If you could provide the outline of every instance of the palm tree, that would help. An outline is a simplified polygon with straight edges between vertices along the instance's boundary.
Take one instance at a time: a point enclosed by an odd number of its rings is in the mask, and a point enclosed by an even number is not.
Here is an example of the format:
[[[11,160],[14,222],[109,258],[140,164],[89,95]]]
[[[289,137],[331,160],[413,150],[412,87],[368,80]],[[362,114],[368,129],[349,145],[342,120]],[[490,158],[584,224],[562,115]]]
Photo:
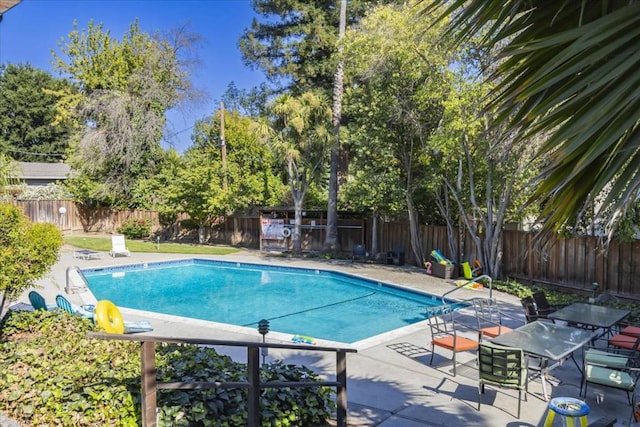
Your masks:
[[[428,3],[421,0],[425,14],[438,9],[440,19],[450,19],[449,33],[459,45],[480,34],[488,47],[500,49],[503,60],[489,77],[498,83],[490,97],[489,108],[497,107],[496,121],[506,124],[524,140],[535,135],[549,136],[538,153],[545,161],[546,167],[538,178],[532,200],[541,203],[545,235],[574,224],[588,208],[600,199],[602,208],[595,214],[606,221],[610,231],[640,194],[640,48],[640,1],[580,0],[554,1],[528,0],[433,0]]]
[[[293,252],[297,254],[301,252],[301,234],[302,212],[308,186],[323,176],[324,168],[331,142],[331,132],[328,126],[330,122],[331,110],[328,100],[323,96],[308,91],[297,97],[286,94],[277,99],[272,107],[272,111],[275,121],[271,135],[271,143],[275,153],[284,161],[287,170],[295,214],[295,223],[293,235]]]

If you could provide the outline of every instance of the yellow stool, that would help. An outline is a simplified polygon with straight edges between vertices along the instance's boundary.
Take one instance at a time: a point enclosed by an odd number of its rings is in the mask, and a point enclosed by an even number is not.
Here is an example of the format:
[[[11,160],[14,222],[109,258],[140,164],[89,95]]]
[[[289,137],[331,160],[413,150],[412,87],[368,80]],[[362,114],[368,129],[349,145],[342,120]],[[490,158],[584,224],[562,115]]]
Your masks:
[[[588,422],[587,417],[590,411],[589,406],[584,402],[578,399],[567,397],[560,397],[551,399],[548,404],[548,411],[544,426],[545,427],[551,427],[553,423],[556,413],[567,418],[567,426],[574,426],[574,418],[580,418],[580,427],[587,427]]]

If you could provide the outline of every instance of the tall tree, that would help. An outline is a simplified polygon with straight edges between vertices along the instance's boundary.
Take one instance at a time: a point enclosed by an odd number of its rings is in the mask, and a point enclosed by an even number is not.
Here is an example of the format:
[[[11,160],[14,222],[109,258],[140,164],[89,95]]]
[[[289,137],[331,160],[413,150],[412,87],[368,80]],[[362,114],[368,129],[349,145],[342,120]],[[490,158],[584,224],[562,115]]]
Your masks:
[[[178,55],[193,46],[188,43],[198,40],[181,29],[170,34],[173,39],[154,37],[141,31],[137,23],[133,23],[121,41],[112,38],[102,25],[96,25],[90,22],[87,30],[81,32],[76,27],[61,44],[61,51],[66,60],[54,53],[55,66],[59,71],[69,75],[79,85],[82,96],[76,100],[77,112],[84,125],[76,150],[74,159],[76,167],[84,177],[95,182],[92,194],[79,196],[105,200],[118,206],[135,207],[132,190],[138,180],[153,175],[158,162],[162,158],[160,144],[165,124],[165,113],[191,94],[192,89],[186,65],[191,64],[181,62]]]
[[[260,16],[261,20],[254,19],[249,29],[245,30],[239,41],[245,64],[263,70],[272,83],[292,90],[294,94],[300,94],[308,90],[321,90],[329,97],[333,87],[333,78],[336,68],[336,57],[340,17],[337,5],[340,0],[252,0],[253,9]],[[375,4],[393,2],[393,0],[351,0],[347,17],[348,25],[355,23]]]
[[[344,90],[343,80],[344,78],[343,59],[339,59],[336,66],[336,71],[334,76],[332,113],[333,143],[330,155],[330,168],[327,211],[327,230],[323,250],[326,252],[336,253],[339,249],[339,245],[337,225],[337,211],[339,184],[338,180],[339,170],[339,159],[341,147],[340,138],[340,127],[342,116],[342,102]],[[340,0],[339,40],[343,38],[346,28],[346,20],[347,0]]]
[[[463,256],[459,261],[479,259],[483,267],[483,273],[493,277],[499,277],[502,257],[502,235],[505,222],[517,222],[523,219],[523,203],[530,194],[530,181],[538,170],[534,158],[535,150],[541,143],[532,139],[524,143],[504,133],[504,127],[490,127],[491,111],[484,111],[486,95],[491,88],[467,71],[459,64],[456,84],[451,86],[451,92],[444,103],[445,111],[438,130],[429,141],[433,151],[429,165],[440,177],[429,190],[435,192],[437,205],[450,231],[449,236],[457,235],[453,231],[462,223],[460,236],[466,233],[472,240],[472,248],[461,247],[465,239],[450,242],[452,254]],[[482,52],[485,58],[492,58],[488,53]]]
[[[504,59],[490,78],[497,80],[497,86],[491,95],[491,103],[499,112],[495,121],[505,124],[520,138],[546,134],[550,136],[537,154],[549,160],[540,176],[532,201],[544,200],[540,219],[547,234],[572,225],[602,197],[600,213],[607,221],[611,230],[640,195],[640,182],[637,178],[640,165],[640,99],[638,92],[640,56],[637,47],[640,40],[640,1],[634,0],[625,2],[574,0],[559,2],[516,0],[507,2],[494,0],[432,0],[424,9],[441,11],[441,19],[451,16],[450,32],[462,43],[481,32],[487,45],[499,48]]]
[[[64,160],[74,128],[69,122],[58,122],[56,106],[58,98],[55,94],[61,92],[71,96],[76,90],[67,80],[55,78],[46,72],[28,64],[20,65],[9,64],[0,68],[0,151],[18,161],[37,162],[58,162]]]
[[[325,171],[325,165],[330,143],[331,132],[329,126],[330,110],[327,99],[320,94],[308,92],[296,97],[289,95],[283,95],[276,100],[272,108],[272,115],[274,119],[269,136],[274,152],[285,164],[295,212],[295,223],[293,235],[293,253],[300,253],[302,249],[301,233],[302,213],[307,190],[310,184],[320,179]]]
[[[377,188],[402,188],[405,210],[409,218],[412,250],[415,258],[421,265],[425,257],[422,247],[416,198],[422,191],[421,184],[430,173],[420,160],[429,153],[428,138],[437,128],[444,110],[443,103],[450,83],[447,68],[449,60],[448,52],[435,42],[438,36],[437,29],[427,29],[427,24],[416,21],[415,9],[409,4],[405,6],[389,6],[379,7],[361,22],[357,30],[347,32],[344,55],[350,60],[345,65],[350,81],[345,109],[350,118],[351,135],[350,142],[361,155],[366,155],[375,163],[368,171],[383,174],[388,167],[398,168],[399,173],[382,175],[400,181],[383,185],[377,184]]]

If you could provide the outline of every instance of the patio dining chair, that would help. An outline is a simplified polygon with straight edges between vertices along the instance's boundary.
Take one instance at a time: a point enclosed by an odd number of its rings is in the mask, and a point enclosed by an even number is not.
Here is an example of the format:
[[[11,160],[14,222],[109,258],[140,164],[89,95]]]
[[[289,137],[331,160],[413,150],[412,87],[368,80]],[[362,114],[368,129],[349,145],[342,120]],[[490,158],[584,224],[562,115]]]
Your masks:
[[[640,368],[637,367],[637,350],[626,353],[611,353],[596,349],[590,349],[585,352],[583,371],[583,376],[580,391],[580,395],[586,397],[588,384],[594,384],[603,387],[625,391],[627,394],[627,399],[631,407],[629,422],[630,426],[633,419],[636,406],[636,390],[640,373]]]
[[[480,410],[482,395],[485,390],[485,385],[501,388],[506,388],[518,390],[518,401],[517,418],[520,418],[522,394],[524,391],[524,400],[527,401],[527,360],[523,350],[518,348],[505,347],[490,343],[479,343],[477,356],[478,364],[479,379],[478,410]]]
[[[534,301],[536,308],[537,313],[540,318],[547,318],[549,314],[550,314],[563,307],[560,305],[551,305],[547,299],[546,294],[542,291],[538,291],[533,293],[532,297]]]
[[[478,349],[478,341],[459,335],[456,329],[456,323],[454,319],[454,313],[450,305],[440,305],[442,306],[428,307],[426,310],[431,332],[431,347],[432,352],[429,364],[432,364],[435,351],[435,347],[440,347],[452,351],[453,376],[456,376],[456,353],[464,351],[472,351]]]
[[[473,298],[471,301],[475,311],[475,316],[478,323],[478,341],[482,341],[483,336],[494,338],[506,332],[512,331],[512,329],[504,325],[502,321],[502,316],[495,298]]]
[[[634,336],[620,333],[612,336],[608,339],[608,347],[614,347],[620,350],[620,349],[634,351],[640,351],[640,336]]]
[[[533,298],[530,295],[521,299],[521,304],[523,308],[526,321],[526,323],[530,323],[540,319],[539,318]]]

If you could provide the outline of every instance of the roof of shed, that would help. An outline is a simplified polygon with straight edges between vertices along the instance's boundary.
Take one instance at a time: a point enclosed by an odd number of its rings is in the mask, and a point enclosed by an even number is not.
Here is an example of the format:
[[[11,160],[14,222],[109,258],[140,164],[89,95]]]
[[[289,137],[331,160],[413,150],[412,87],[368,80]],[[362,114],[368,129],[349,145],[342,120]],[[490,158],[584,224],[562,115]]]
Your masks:
[[[2,16],[5,12],[13,7],[22,1],[23,0],[0,0],[0,21]]]
[[[71,167],[67,164],[63,163],[53,163],[31,162],[16,162],[18,167],[17,166],[18,177],[22,179],[65,179],[71,171]]]

